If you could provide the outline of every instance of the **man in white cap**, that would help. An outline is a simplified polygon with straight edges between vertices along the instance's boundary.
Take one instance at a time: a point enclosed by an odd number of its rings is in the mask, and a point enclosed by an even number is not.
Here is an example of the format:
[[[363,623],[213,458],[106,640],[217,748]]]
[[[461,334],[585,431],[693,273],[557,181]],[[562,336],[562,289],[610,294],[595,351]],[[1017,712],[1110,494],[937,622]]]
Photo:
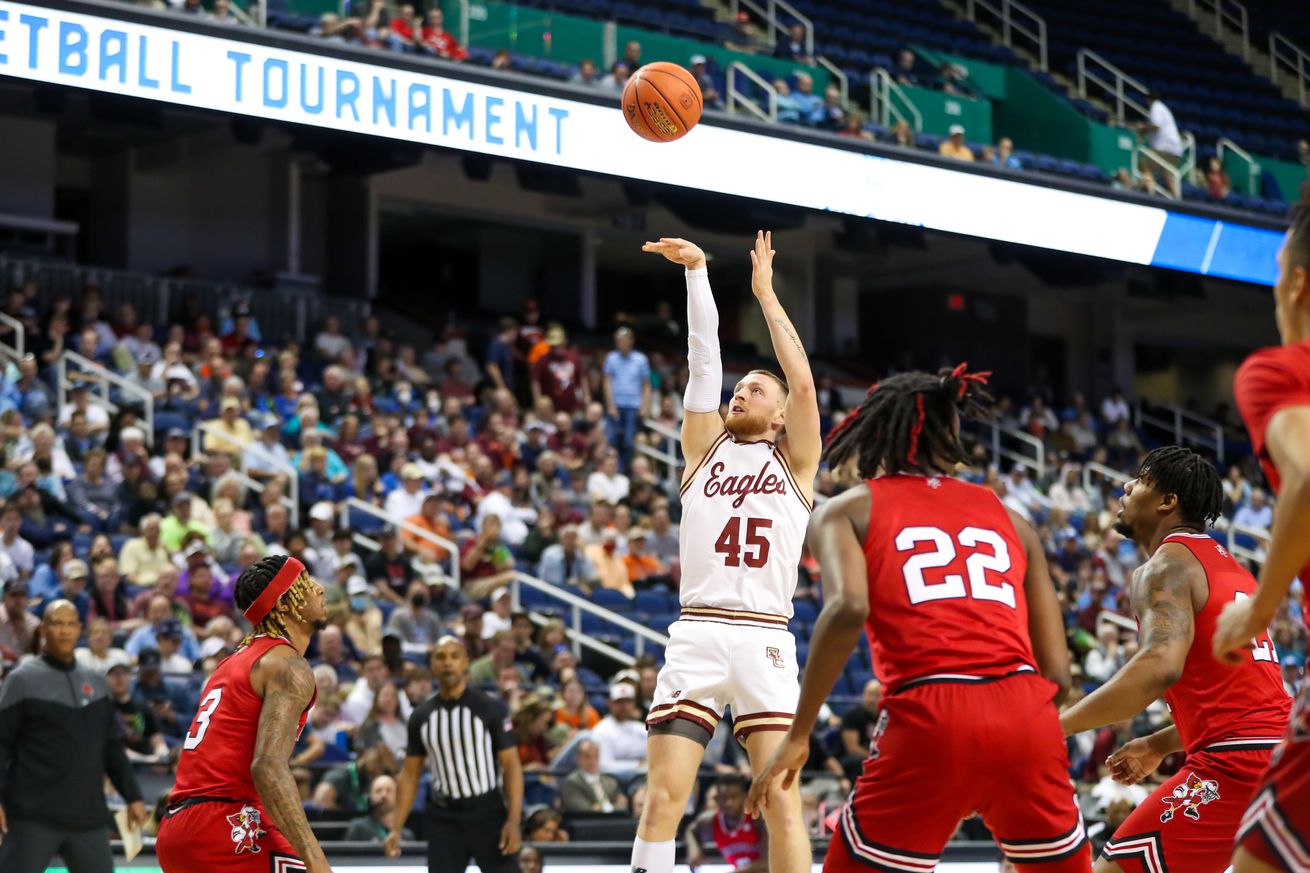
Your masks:
[[[280,441],[281,421],[275,414],[267,413],[261,423],[261,426],[255,440],[245,447],[242,462],[245,472],[252,477],[258,479],[267,479],[279,473],[286,473],[293,467],[290,455]]]
[[[949,137],[939,145],[939,154],[944,157],[967,162],[975,162],[975,157],[972,151],[965,142],[965,128],[959,124],[952,124],[949,129]]]
[[[490,596],[490,608],[483,616],[483,628],[482,635],[483,639],[489,639],[495,634],[502,631],[510,631],[512,627],[512,615],[513,611],[512,600],[509,589],[503,586],[494,590]]]
[[[635,773],[646,763],[646,728],[636,704],[636,690],[634,685],[624,680],[611,686],[609,693],[609,713],[591,730],[591,738],[600,749],[602,771],[621,777]]]
[[[387,496],[384,506],[385,512],[394,519],[404,519],[420,513],[427,493],[421,469],[418,465],[412,462],[406,462],[400,470],[401,487],[393,489]]]
[[[332,503],[328,501],[320,501],[312,506],[309,513],[310,527],[305,533],[308,546],[316,551],[328,553],[333,551],[333,523],[335,516],[335,509]]]

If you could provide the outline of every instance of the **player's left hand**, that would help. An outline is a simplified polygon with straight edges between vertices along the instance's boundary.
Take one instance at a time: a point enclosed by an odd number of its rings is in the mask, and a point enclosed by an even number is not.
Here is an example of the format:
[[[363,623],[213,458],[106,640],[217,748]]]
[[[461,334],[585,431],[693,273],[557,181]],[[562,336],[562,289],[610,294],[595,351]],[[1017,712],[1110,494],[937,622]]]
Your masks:
[[[1141,781],[1157,769],[1164,757],[1152,747],[1148,739],[1143,737],[1132,740],[1106,758],[1106,763],[1110,769],[1112,778],[1123,785],[1134,785]]]
[[[502,829],[498,846],[503,855],[512,855],[518,852],[521,846],[521,831],[517,822],[507,820]]]
[[[1225,606],[1218,620],[1212,640],[1213,655],[1217,660],[1232,666],[1239,664],[1245,651],[1251,647],[1254,638],[1265,633],[1268,627],[1268,619],[1256,613],[1254,598],[1244,598],[1230,603]]]
[[[136,801],[129,804],[127,810],[128,814],[127,817],[129,826],[134,829],[143,827],[147,822],[149,817],[145,805],[143,801]]]
[[[773,275],[773,269],[772,265],[775,252],[772,247],[771,231],[757,231],[757,236],[754,248],[750,254],[752,265],[752,290],[757,299],[773,293],[772,279]]]
[[[756,819],[768,805],[769,792],[777,779],[781,777],[780,789],[785,791],[791,788],[808,757],[809,749],[808,737],[794,737],[789,731],[784,740],[775,750],[761,772],[753,781],[746,803],[746,813]]]

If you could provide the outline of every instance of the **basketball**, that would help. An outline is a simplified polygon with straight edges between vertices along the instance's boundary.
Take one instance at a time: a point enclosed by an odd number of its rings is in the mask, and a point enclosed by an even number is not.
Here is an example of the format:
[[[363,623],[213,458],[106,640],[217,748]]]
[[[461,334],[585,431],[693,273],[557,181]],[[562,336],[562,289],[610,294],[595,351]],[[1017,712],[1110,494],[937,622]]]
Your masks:
[[[631,75],[626,84],[622,96],[622,108],[624,116],[632,130],[645,139],[655,142],[670,142],[681,138],[697,124],[702,114],[702,96],[700,87],[693,75],[681,66],[667,62],[654,62],[643,66]]]

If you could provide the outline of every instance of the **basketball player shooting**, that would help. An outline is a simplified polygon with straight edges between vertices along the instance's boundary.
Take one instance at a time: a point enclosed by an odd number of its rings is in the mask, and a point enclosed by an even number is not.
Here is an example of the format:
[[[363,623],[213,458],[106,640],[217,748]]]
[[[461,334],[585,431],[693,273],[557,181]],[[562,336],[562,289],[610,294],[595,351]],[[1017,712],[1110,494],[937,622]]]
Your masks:
[[[632,855],[633,873],[671,873],[675,862],[675,838],[706,747],[727,705],[732,707],[735,735],[746,747],[753,770],[759,773],[792,721],[798,696],[795,642],[788,629],[801,549],[812,505],[812,487],[822,449],[816,391],[805,351],[772,288],[772,235],[759,232],[752,253],[752,291],[760,304],[785,381],[765,370],[750,371],[734,387],[726,419],[720,413],[723,380],[718,337],[718,313],[710,289],[703,250],[686,240],[665,238],[642,247],[686,268],[689,372],[681,440],[686,465],[682,480],[680,617],[669,629],[670,641],[648,718],[648,793]],[[799,873],[810,870],[813,859],[802,819],[799,786],[773,789],[766,818],[770,867],[776,873]]]
[[[255,628],[239,649],[220,664],[205,686],[199,709],[180,752],[174,789],[155,844],[158,860],[164,873],[289,873],[293,871],[331,873],[331,868],[308,823],[290,765],[291,753],[317,697],[314,678],[304,654],[314,633],[328,624],[323,589],[296,558],[277,554],[258,561],[241,573],[235,588],[235,602]]]

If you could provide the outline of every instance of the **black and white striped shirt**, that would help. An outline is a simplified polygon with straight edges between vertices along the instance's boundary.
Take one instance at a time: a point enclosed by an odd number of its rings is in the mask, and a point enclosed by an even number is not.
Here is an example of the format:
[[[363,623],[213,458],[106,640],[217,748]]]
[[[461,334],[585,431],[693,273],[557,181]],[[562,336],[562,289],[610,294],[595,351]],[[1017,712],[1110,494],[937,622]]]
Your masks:
[[[479,797],[498,790],[501,784],[501,773],[497,753],[517,746],[506,704],[480,691],[467,689],[460,697],[446,701],[437,693],[415,708],[408,722],[408,755],[427,758],[435,793],[457,800]]]

